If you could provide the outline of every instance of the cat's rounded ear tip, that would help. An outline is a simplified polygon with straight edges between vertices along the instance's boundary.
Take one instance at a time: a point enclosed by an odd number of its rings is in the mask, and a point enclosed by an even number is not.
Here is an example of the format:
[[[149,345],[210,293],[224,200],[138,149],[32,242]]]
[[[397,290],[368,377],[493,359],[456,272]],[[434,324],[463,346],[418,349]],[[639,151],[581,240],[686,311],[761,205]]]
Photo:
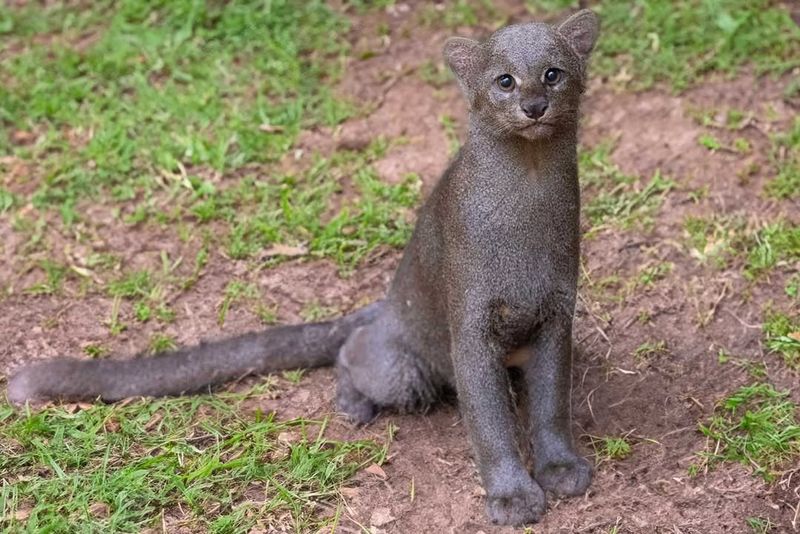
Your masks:
[[[473,47],[478,42],[468,38],[456,36],[451,36],[446,39],[443,48],[443,52],[447,55],[449,52],[466,47]]]
[[[589,8],[585,8],[578,11],[568,18],[574,20],[581,19],[585,23],[591,23],[599,27],[599,17],[596,12]]]
[[[445,42],[443,48],[443,56],[457,75],[464,75],[465,67],[473,63],[476,57],[481,55],[479,42],[475,40],[463,37],[450,37]]]

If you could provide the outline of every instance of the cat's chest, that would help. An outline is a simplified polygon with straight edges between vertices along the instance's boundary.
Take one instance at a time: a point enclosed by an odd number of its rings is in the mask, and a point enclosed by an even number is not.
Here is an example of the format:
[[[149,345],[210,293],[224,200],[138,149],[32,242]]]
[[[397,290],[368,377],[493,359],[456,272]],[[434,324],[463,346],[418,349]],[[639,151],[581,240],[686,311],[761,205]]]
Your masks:
[[[577,236],[579,223],[579,198],[576,190],[568,184],[552,180],[546,182],[535,175],[531,176],[523,175],[503,186],[488,189],[481,195],[467,202],[465,206],[464,221],[472,237],[481,241],[491,241],[502,243],[508,247],[522,251],[532,249],[538,250],[540,246],[551,247],[566,240],[570,240]]]

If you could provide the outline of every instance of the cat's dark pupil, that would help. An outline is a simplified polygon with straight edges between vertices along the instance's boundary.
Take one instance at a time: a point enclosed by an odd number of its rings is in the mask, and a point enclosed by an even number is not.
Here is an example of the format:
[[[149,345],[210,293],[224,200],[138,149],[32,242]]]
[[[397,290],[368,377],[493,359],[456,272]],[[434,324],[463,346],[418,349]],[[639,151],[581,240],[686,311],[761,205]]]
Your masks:
[[[505,89],[509,89],[513,84],[513,78],[508,75],[504,75],[500,77],[499,82],[500,86]]]
[[[555,82],[558,78],[558,70],[556,69],[548,69],[545,75],[546,80],[549,82]]]

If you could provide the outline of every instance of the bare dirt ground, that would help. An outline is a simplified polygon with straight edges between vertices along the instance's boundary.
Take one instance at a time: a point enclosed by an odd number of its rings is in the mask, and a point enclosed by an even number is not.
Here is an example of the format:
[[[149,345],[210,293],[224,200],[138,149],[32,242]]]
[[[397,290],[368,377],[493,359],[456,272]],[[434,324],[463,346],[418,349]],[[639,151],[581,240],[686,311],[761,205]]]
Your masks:
[[[769,379],[780,389],[792,388],[794,401],[800,401],[797,377],[762,347],[762,306],[784,290],[781,275],[755,286],[746,281],[737,266],[724,270],[699,265],[684,245],[683,219],[686,215],[739,214],[754,220],[764,213],[800,222],[799,206],[767,200],[761,193],[769,168],[767,133],[785,126],[798,110],[781,96],[786,80],[767,80],[745,75],[729,80],[711,81],[677,96],[664,88],[636,94],[618,92],[611,81],[594,79],[586,97],[582,144],[591,146],[608,139],[616,141],[611,159],[626,173],[650,177],[657,169],[677,182],[657,214],[651,231],[605,229],[583,242],[585,277],[577,312],[573,402],[575,434],[585,455],[592,455],[591,436],[627,435],[634,448],[626,460],[599,463],[591,490],[582,498],[550,501],[549,512],[532,532],[748,533],[747,517],[768,518],[780,533],[797,530],[800,476],[768,485],[743,466],[724,464],[691,478],[687,470],[707,444],[696,426],[711,415],[716,402],[751,379],[743,366],[719,364],[716,353],[722,348],[739,358],[765,364]],[[362,146],[379,135],[406,138],[376,164],[382,178],[393,183],[410,171],[420,174],[427,192],[448,162],[449,139],[439,117],[455,116],[463,136],[465,108],[452,81],[437,89],[420,77],[419,69],[427,61],[439,62],[439,51],[448,32],[417,28],[409,10],[395,9],[358,18],[352,33],[354,48],[380,51],[366,60],[353,59],[339,90],[357,100],[374,102],[370,114],[349,121],[335,131],[309,131],[300,138],[298,148],[329,151],[339,146]],[[486,524],[482,495],[463,424],[454,405],[444,405],[424,415],[385,414],[367,428],[357,429],[339,421],[331,431],[338,437],[385,439],[389,424],[397,428],[383,476],[360,472],[342,492],[347,506],[339,528],[372,527],[374,532],[518,532]],[[0,364],[7,371],[28,360],[64,354],[80,354],[83,346],[100,341],[122,355],[143,350],[150,333],[146,324],[136,324],[115,338],[102,323],[112,303],[105,295],[82,298],[15,295],[0,302]],[[281,322],[296,322],[304,303],[315,301],[344,311],[380,296],[389,283],[400,252],[389,251],[342,279],[329,261],[295,261],[248,275],[268,301],[279,305]],[[181,345],[258,328],[258,319],[244,307],[232,307],[223,330],[215,321],[224,284],[244,266],[212,258],[195,288],[172,303],[179,317],[167,330]],[[277,411],[279,417],[316,416],[333,412],[334,377],[330,369],[309,372],[298,386],[281,383],[281,395],[261,409]],[[754,146],[748,155],[708,150],[696,141],[704,130],[693,117],[693,109],[736,107],[753,114],[754,124],[737,132]],[[190,256],[184,245],[165,234],[110,226],[103,239],[128,264],[158,265],[158,254],[163,248]],[[590,283],[614,275],[625,281],[656,262],[671,262],[674,268],[655,284],[616,300],[599,297]],[[632,355],[639,345],[664,340],[666,351],[643,363]],[[3,227],[5,273],[13,263],[13,232]],[[388,37],[380,38],[365,30],[380,22],[389,25]],[[737,175],[753,161],[762,168],[744,181]],[[708,194],[696,202],[690,193],[705,186]],[[651,320],[638,320],[645,311]]]

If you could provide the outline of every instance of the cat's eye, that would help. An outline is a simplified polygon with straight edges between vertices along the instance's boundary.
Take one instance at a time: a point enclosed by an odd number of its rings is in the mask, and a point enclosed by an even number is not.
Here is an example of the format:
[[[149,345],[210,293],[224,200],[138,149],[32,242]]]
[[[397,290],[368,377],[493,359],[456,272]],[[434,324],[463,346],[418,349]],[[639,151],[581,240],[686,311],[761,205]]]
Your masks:
[[[512,76],[508,74],[500,75],[496,80],[497,85],[504,91],[509,92],[513,90],[516,82]]]
[[[548,85],[553,85],[559,82],[562,78],[562,70],[555,68],[550,68],[545,71],[544,76],[544,80]]]

